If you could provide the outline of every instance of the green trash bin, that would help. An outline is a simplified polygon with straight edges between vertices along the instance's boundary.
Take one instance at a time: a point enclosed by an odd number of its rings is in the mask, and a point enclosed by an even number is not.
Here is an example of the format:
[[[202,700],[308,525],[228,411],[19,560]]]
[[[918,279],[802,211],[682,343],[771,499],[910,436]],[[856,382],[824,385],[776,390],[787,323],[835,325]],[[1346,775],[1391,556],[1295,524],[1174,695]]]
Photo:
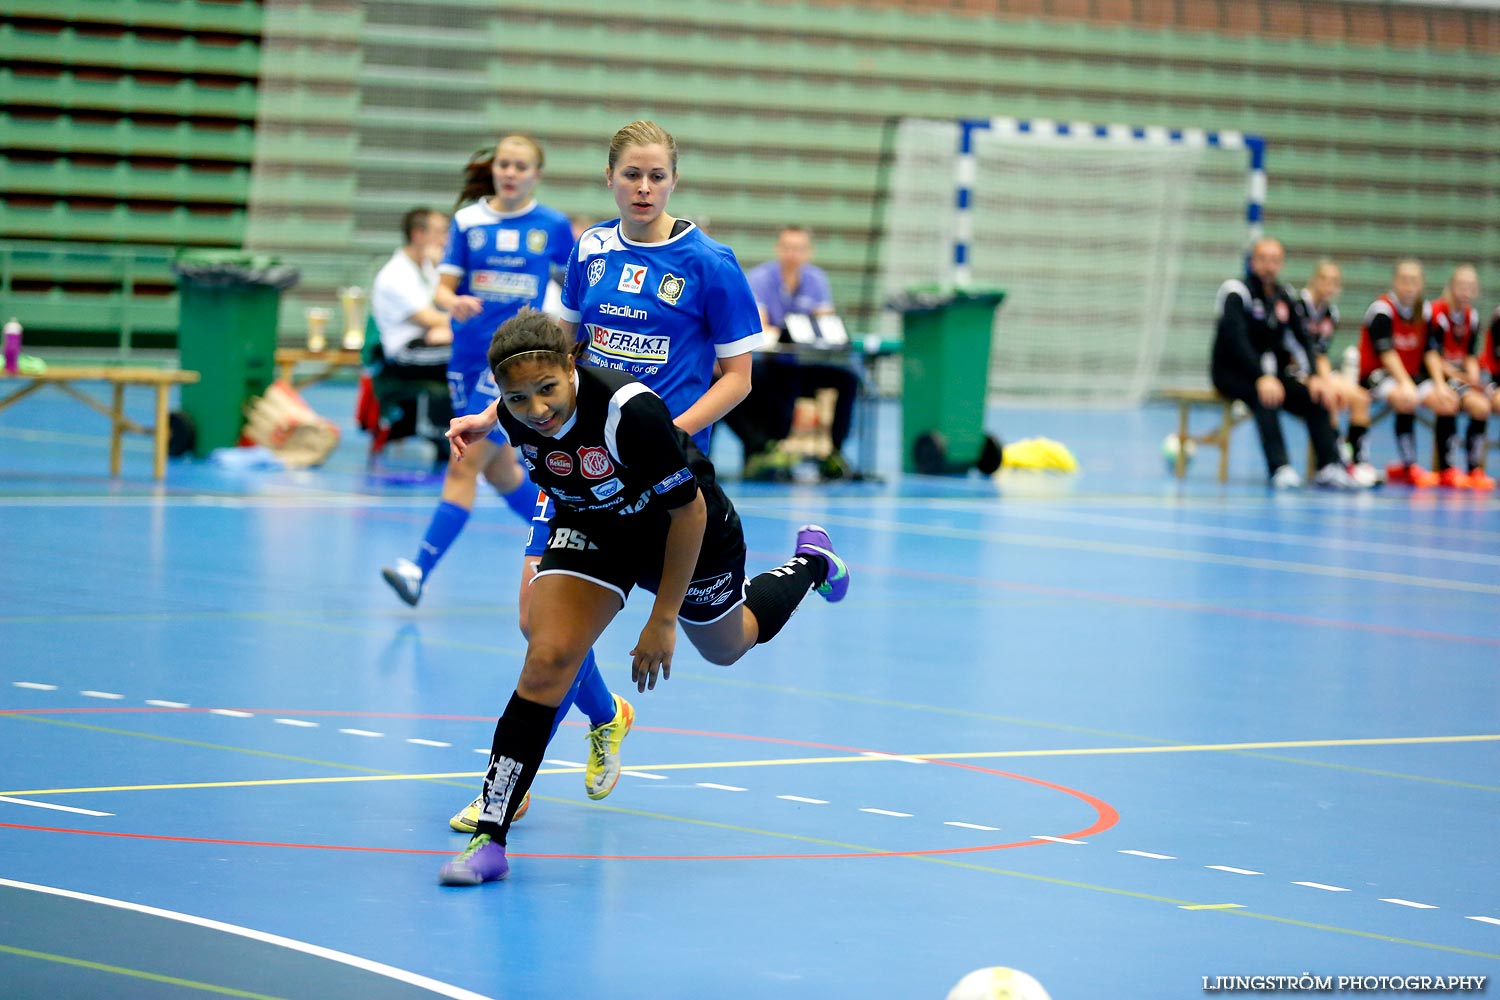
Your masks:
[[[264,392],[275,376],[274,362],[281,291],[295,284],[299,276],[297,269],[270,257],[234,251],[186,250],[178,254],[171,265],[178,277],[180,306],[178,332],[181,368],[200,372],[200,382],[181,387],[182,408],[193,429],[195,454],[202,458],[216,448],[237,445],[244,422],[243,409],[251,398]]]
[[[960,475],[975,467],[987,475],[1000,467],[1000,443],[984,431],[984,420],[991,352],[991,334],[995,314],[1006,294],[1000,289],[961,289],[932,287],[912,289],[889,304],[902,312],[903,348],[902,437],[903,469],[908,472]]]

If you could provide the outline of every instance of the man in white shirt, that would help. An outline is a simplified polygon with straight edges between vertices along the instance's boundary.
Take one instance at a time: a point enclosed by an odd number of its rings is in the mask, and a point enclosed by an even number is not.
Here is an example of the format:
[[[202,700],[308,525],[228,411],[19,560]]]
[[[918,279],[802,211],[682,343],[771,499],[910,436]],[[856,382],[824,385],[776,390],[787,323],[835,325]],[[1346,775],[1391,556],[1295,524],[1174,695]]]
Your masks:
[[[390,424],[390,440],[416,434],[420,401],[425,398],[427,424],[439,431],[432,439],[442,463],[448,456],[447,439],[441,436],[453,416],[446,376],[451,349],[452,334],[449,315],[433,306],[433,292],[438,280],[437,263],[443,253],[448,227],[447,215],[427,208],[413,208],[402,217],[404,245],[396,250],[374,279],[370,297],[371,316],[380,334],[378,355],[369,367],[375,395]]]
[[[429,209],[415,208],[404,214],[402,224],[405,243],[378,272],[372,287],[371,307],[389,374],[396,378],[445,382],[452,335],[449,316],[433,306],[433,292],[438,278],[435,259],[441,255],[447,232],[447,216]]]

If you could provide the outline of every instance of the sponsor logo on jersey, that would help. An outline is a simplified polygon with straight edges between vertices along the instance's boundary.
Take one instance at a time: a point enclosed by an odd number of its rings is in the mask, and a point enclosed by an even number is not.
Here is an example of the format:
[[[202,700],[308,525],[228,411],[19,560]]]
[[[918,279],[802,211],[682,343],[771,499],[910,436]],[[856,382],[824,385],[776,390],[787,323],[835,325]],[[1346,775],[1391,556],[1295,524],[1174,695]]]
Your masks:
[[[486,233],[481,229],[469,229],[466,235],[468,247],[474,251],[478,251],[484,247],[486,240]]]
[[[666,336],[651,336],[604,327],[596,324],[586,324],[592,350],[606,359],[614,359],[635,363],[665,363],[668,359],[670,348],[670,338]]]
[[[546,456],[545,463],[548,469],[553,473],[559,476],[569,475],[573,469],[573,460],[571,455],[562,451],[553,451]],[[561,498],[561,494],[554,490],[553,495]]]
[[[573,529],[560,527],[555,529],[548,543],[548,548],[559,549],[568,549],[578,551],[590,550],[597,551],[599,547],[587,538],[583,532]]]
[[[591,287],[597,284],[602,278],[606,269],[606,262],[604,257],[597,257],[590,262],[587,272],[588,280]]]
[[[651,490],[647,489],[634,503],[622,508],[617,512],[621,515],[629,515],[638,513],[646,508],[651,499]]]
[[[605,500],[614,495],[624,488],[623,483],[616,477],[593,486],[591,489],[596,498],[600,500]]]
[[[526,235],[526,245],[528,250],[535,254],[540,254],[546,249],[548,241],[548,235],[546,231],[541,229],[529,229]]]
[[[715,606],[723,603],[730,598],[729,584],[734,576],[727,572],[714,577],[691,581],[684,596],[685,603],[707,606]]]
[[[520,230],[503,228],[496,230],[496,250],[502,252],[513,252],[520,249]]]
[[[538,290],[537,276],[530,274],[489,270],[477,270],[470,273],[469,282],[471,290],[480,296],[532,299],[536,297]]]
[[[526,456],[534,458],[537,457],[538,451],[537,447],[533,444],[528,443],[522,445],[522,451]]]
[[[685,288],[685,279],[668,273],[662,278],[657,290],[657,297],[667,303],[676,305]]]
[[[616,290],[639,294],[642,290],[648,270],[647,266],[640,265],[624,264],[622,270],[621,276]]]
[[[690,469],[683,468],[664,479],[653,488],[657,494],[665,494],[674,488],[692,479],[693,475]]]
[[[614,469],[608,453],[604,447],[594,446],[586,446],[578,449],[578,459],[581,472],[587,479],[601,479],[611,474]]]
[[[622,306],[607,302],[599,304],[598,311],[603,315],[620,317],[641,320],[649,320],[649,313],[645,309],[627,306]]]
[[[584,500],[584,496],[569,493],[549,486],[550,495],[557,501],[572,504],[581,504]]]

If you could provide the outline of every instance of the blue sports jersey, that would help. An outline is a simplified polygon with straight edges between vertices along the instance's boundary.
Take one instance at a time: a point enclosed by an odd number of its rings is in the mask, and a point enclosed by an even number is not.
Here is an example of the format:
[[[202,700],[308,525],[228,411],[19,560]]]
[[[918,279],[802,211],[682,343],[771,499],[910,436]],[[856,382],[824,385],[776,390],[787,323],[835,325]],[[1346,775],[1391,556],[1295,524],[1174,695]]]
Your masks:
[[[586,230],[570,259],[562,296],[563,318],[578,324],[580,339],[590,344],[584,360],[591,365],[625,371],[660,395],[675,418],[703,397],[712,382],[715,359],[750,353],[762,339],[758,309],[744,274],[730,248],[708,238],[693,223],[663,243],[644,244],[631,241],[622,234],[617,219]],[[692,436],[701,451],[708,453],[711,427]]]
[[[524,307],[541,308],[552,267],[566,267],[573,243],[571,223],[564,214],[534,201],[518,212],[498,213],[483,200],[460,209],[453,218],[440,273],[459,276],[456,294],[477,296],[484,304],[480,313],[467,320],[454,322],[450,371],[473,373],[487,370],[487,351],[496,328]]]

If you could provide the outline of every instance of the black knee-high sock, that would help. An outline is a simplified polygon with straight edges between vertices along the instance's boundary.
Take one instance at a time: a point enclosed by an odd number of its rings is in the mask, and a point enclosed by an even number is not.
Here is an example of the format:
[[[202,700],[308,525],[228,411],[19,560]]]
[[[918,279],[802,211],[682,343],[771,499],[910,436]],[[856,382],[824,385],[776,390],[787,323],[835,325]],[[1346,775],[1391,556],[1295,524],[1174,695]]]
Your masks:
[[[764,643],[775,637],[788,620],[812,587],[822,584],[827,578],[827,565],[823,559],[796,556],[784,565],[758,575],[751,580],[746,592],[745,605],[755,615],[759,627],[756,644]]]
[[[1352,462],[1357,463],[1364,463],[1368,461],[1367,446],[1365,438],[1369,426],[1357,424],[1350,422],[1347,438],[1352,454]]]
[[[1458,439],[1457,420],[1455,416],[1438,416],[1434,422],[1434,433],[1438,446],[1438,472],[1454,465],[1457,458]]]
[[[1482,470],[1485,465],[1487,445],[1487,420],[1470,417],[1467,425],[1465,441],[1469,471]]]
[[[1394,425],[1397,449],[1399,461],[1404,465],[1411,465],[1416,463],[1415,425],[1416,419],[1414,414],[1405,414],[1397,413],[1394,418]]]
[[[489,764],[483,787],[483,805],[475,832],[490,834],[494,841],[504,844],[514,810],[529,789],[542,761],[557,709],[528,700],[514,692],[504,712],[496,724]]]

